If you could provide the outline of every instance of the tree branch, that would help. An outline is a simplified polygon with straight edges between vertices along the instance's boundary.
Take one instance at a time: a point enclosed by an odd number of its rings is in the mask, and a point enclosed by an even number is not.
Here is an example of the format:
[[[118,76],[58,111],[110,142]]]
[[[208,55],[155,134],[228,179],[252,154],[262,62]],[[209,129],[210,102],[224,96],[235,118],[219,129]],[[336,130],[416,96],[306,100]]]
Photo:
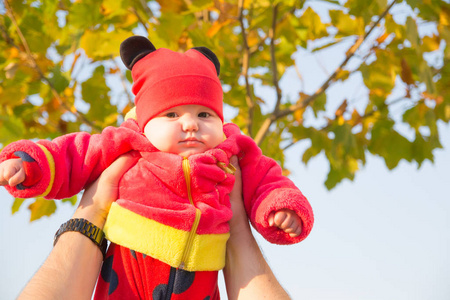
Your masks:
[[[281,90],[279,86],[278,72],[277,68],[277,64],[275,52],[275,37],[277,20],[278,6],[279,2],[273,7],[273,11],[272,26],[269,30],[270,44],[270,48],[272,67],[272,74],[273,84],[275,88],[277,97],[276,106],[275,104],[274,113],[275,115],[278,114],[280,108],[282,95]]]
[[[85,124],[89,126],[95,131],[99,131],[102,129],[97,126],[89,120],[81,113],[77,111],[73,112],[61,98],[55,88],[51,82],[43,73],[36,61],[22,32],[16,20],[12,10],[9,4],[8,0],[5,0],[6,13],[11,20],[15,28],[25,50],[25,52],[32,64],[32,68],[38,73],[41,79],[48,84],[51,90],[52,94],[58,101],[63,108],[68,112],[74,115],[80,122]],[[7,39],[12,43],[12,39]]]
[[[286,109],[278,112],[277,114],[272,114],[264,121],[255,138],[255,141],[259,146],[262,141],[267,133],[272,123],[277,120],[291,114],[296,111],[304,108],[307,106],[326,90],[335,79],[339,73],[346,65],[349,61],[354,55],[361,45],[378,25],[380,22],[387,14],[396,2],[396,0],[393,0],[392,2],[378,18],[377,20],[365,34],[364,36],[359,37],[351,48],[347,51],[345,60],[341,64],[333,73],[322,85],[315,93],[301,102],[297,104],[293,105]]]
[[[138,12],[135,7],[131,6],[133,7],[130,7],[129,9],[137,18],[140,24],[142,24],[146,31],[148,31],[148,27],[146,23],[140,16]]]
[[[248,73],[249,67],[250,50],[247,41],[247,37],[245,28],[244,23],[244,18],[243,14],[244,8],[243,9],[244,4],[244,0],[239,0],[238,5],[239,15],[239,19],[242,36],[243,42],[243,52],[242,73],[243,77],[244,75],[246,90],[246,95],[245,97],[248,108],[248,117],[249,121],[247,125],[248,134],[251,138],[253,136],[252,132],[254,112],[254,101],[251,90],[250,86]]]
[[[258,52],[260,47],[265,45],[266,40],[269,38],[269,34],[266,34],[260,41],[259,43],[254,46],[250,48],[250,56],[256,52]],[[280,17],[276,23],[276,25],[277,25],[283,22],[287,17],[295,12],[296,7],[294,5],[291,10],[285,13]],[[278,6],[279,2],[277,5]]]

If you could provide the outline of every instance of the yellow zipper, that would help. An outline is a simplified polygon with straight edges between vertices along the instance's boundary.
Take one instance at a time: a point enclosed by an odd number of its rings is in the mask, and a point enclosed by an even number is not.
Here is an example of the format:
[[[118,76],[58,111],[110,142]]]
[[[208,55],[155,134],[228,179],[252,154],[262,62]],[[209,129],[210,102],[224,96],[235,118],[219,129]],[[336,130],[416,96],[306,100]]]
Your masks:
[[[199,223],[201,215],[201,211],[196,208],[195,219],[188,237],[187,241],[182,258],[179,268],[183,269],[187,260],[188,259],[193,242]],[[192,197],[191,191],[191,187],[190,180],[191,182],[190,173],[190,167],[189,162],[187,158],[183,158],[182,164],[184,175],[186,181],[188,198],[191,204],[195,207]]]

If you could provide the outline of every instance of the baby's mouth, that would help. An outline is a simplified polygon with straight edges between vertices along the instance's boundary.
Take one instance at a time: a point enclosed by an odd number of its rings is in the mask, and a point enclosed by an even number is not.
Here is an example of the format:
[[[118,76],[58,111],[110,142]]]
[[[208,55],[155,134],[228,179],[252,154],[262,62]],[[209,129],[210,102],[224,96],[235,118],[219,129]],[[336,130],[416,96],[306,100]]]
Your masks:
[[[202,142],[196,138],[190,137],[192,138],[187,138],[179,142],[185,144],[188,146],[194,146],[200,144],[202,144]]]

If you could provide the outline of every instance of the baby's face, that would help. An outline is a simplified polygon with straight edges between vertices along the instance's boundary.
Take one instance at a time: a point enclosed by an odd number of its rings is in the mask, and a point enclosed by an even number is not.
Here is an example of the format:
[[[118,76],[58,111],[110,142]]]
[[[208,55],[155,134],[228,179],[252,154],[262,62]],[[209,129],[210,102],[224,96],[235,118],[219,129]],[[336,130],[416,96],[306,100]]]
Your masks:
[[[154,117],[145,125],[144,132],[149,141],[160,151],[172,153],[187,157],[193,154],[203,153],[207,150],[214,148],[224,140],[222,120],[219,117],[212,109],[199,105],[181,105],[167,110]]]

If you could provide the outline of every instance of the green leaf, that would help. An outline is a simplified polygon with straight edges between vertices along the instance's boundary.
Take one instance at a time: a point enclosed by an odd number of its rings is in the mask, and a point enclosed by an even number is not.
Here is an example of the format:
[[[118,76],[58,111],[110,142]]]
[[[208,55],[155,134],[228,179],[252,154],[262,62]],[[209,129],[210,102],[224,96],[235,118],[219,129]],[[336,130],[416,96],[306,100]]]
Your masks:
[[[372,154],[378,155],[384,158],[387,167],[391,170],[397,166],[400,160],[404,159],[410,162],[412,161],[413,157],[411,142],[397,132],[393,128],[394,122],[390,120],[380,120],[373,125],[371,142],[369,142],[368,149]]]
[[[347,159],[344,165],[337,168],[330,163],[330,170],[327,176],[325,183],[326,188],[329,190],[333,189],[336,185],[344,179],[348,179],[353,180],[355,172],[358,170],[358,162],[354,159]]]
[[[110,88],[106,85],[106,81],[104,76],[105,72],[105,68],[102,66],[98,66],[94,71],[92,77],[86,81],[82,83],[82,96],[84,101],[90,104],[90,108],[87,116],[92,120],[97,120],[101,122],[108,116],[112,114],[116,113],[116,108],[110,104],[109,96]]]
[[[347,0],[344,5],[344,7],[348,8],[350,15],[360,16],[364,19],[364,23],[367,24],[371,22],[373,17],[379,15],[387,6],[387,0],[372,0],[368,1],[354,0]]]
[[[26,130],[24,125],[22,119],[15,116],[0,115],[0,143],[7,144],[15,140],[19,137],[24,135]]]
[[[346,155],[356,156],[358,155],[356,139],[352,132],[352,128],[347,122],[342,125],[332,126],[331,130],[335,135],[333,142],[333,147],[335,148],[342,147],[343,152],[342,155],[348,156]]]
[[[264,154],[265,155],[270,157],[276,160],[280,165],[282,167],[284,166],[284,162],[285,158],[284,153],[280,147],[280,144],[282,140],[281,135],[282,137],[282,134],[276,131],[272,132],[269,132],[266,137],[261,144],[260,148],[261,148]]]
[[[341,10],[332,10],[328,13],[330,14],[331,22],[338,30],[336,37],[343,37],[355,35],[361,36],[365,34],[364,22],[363,22],[362,18],[356,18],[348,14]]]
[[[377,60],[368,65],[363,63],[360,67],[360,70],[364,80],[364,83],[370,91],[370,96],[380,100],[376,103],[377,105],[382,104],[387,97],[392,91],[395,86],[396,74],[399,74],[399,68],[397,64],[396,65],[397,59],[393,54],[393,53],[387,50],[376,50]]]
[[[306,165],[310,160],[312,158],[318,155],[324,149],[318,148],[320,147],[316,147],[313,145],[304,151],[302,158],[302,162]]]
[[[214,1],[208,0],[193,0],[189,6],[188,4],[188,11],[192,13],[192,12],[196,12],[205,10],[209,8],[214,7]]]
[[[408,17],[406,21],[406,36],[409,41],[410,41],[411,45],[412,48],[415,49],[419,48],[419,42],[420,40],[419,35],[417,30],[417,26],[414,20],[410,17]]]
[[[87,0],[85,1],[77,1],[72,4],[70,8],[70,13],[68,17],[68,25],[78,29],[82,32],[89,28],[93,28],[101,22],[103,18],[100,8],[103,0]]]
[[[42,12],[37,12],[36,9],[29,9],[20,23],[21,32],[26,40],[30,50],[37,53],[45,53],[50,46],[52,41],[52,38],[46,35],[42,18],[40,14]]]
[[[320,16],[310,7],[309,7],[303,12],[302,16],[298,20],[296,25],[296,29],[301,31],[298,32],[299,36],[306,34],[307,40],[314,40],[319,39],[328,35],[326,24],[322,23]]]
[[[425,83],[427,88],[427,92],[431,94],[435,94],[436,92],[436,88],[434,80],[433,81],[433,76],[432,71],[429,65],[424,61],[420,64],[420,80]]]
[[[428,138],[427,141],[422,135],[417,132],[416,133],[416,137],[413,143],[412,144],[412,151],[413,157],[418,163],[419,167],[421,166],[423,162],[427,159],[433,162],[434,158],[433,154],[432,152],[433,148]]]
[[[73,206],[77,203],[77,199],[78,199],[77,195],[75,195],[69,198],[62,199],[61,201],[64,203],[68,202]]]
[[[388,14],[385,19],[385,26],[386,30],[388,33],[392,33],[392,37],[401,44],[406,35],[406,26],[396,23],[392,15]]]
[[[69,80],[67,79],[65,74],[61,73],[61,68],[58,64],[52,71],[52,76],[50,79],[50,81],[52,85],[56,90],[59,93],[63,92],[65,88],[67,88],[69,85]]]
[[[325,106],[327,99],[326,94],[324,93],[319,94],[316,99],[310,104],[315,116],[318,117],[318,112],[323,111],[325,110]]]
[[[119,55],[119,51],[120,45],[125,39],[131,36],[130,32],[121,29],[117,29],[109,32],[101,30],[92,31],[90,30],[86,31],[81,38],[80,45],[84,49],[86,54],[91,58],[95,60],[106,59]]]
[[[421,4],[423,0],[406,0],[406,3],[413,9],[417,7],[420,2]]]

